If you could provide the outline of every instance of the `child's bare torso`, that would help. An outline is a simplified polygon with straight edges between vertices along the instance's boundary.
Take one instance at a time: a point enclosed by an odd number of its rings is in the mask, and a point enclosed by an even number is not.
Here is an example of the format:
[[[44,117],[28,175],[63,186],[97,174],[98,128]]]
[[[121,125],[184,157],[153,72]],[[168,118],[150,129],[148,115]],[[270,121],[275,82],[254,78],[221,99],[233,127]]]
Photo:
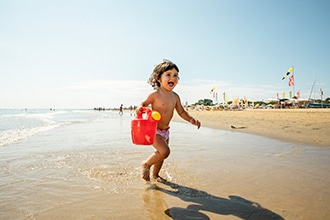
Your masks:
[[[160,90],[159,90],[154,93],[154,102],[152,102],[152,108],[154,111],[158,111],[160,114],[162,119],[158,123],[158,128],[161,129],[167,129],[173,116],[174,110],[176,106],[178,100],[177,95],[175,92],[164,92]]]

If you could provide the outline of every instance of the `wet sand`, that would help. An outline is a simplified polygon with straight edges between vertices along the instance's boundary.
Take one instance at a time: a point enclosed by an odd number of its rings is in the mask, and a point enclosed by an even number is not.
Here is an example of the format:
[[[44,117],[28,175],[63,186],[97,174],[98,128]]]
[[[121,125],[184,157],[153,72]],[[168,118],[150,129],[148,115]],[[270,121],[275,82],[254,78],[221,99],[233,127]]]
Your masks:
[[[221,129],[230,130],[234,130],[265,136],[282,140],[311,145],[322,146],[330,146],[330,109],[254,109],[256,110],[250,109],[249,110],[217,111],[190,111],[190,113],[200,120],[204,126]],[[182,121],[177,116],[173,119],[177,121]]]
[[[283,219],[293,220],[312,219],[327,219],[330,215],[329,207],[330,203],[330,153],[329,148],[293,142],[287,142],[236,131],[237,129],[220,130],[204,127],[198,130],[188,123],[172,122],[171,127],[171,156],[165,161],[161,174],[170,181],[166,184],[154,183],[146,183],[142,180],[140,163],[155,150],[151,147],[132,145],[130,137],[130,122],[132,117],[125,113],[122,117],[105,112],[101,118],[89,122],[60,127],[32,137],[19,143],[0,148],[0,219],[160,219],[248,219],[252,220]],[[238,127],[245,124],[233,124]]]

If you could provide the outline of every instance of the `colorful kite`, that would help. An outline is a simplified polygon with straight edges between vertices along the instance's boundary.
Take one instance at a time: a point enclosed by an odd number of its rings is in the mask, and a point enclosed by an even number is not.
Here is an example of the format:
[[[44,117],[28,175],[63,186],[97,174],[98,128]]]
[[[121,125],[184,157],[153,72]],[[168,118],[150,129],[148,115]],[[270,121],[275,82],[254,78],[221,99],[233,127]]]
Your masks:
[[[282,77],[282,81],[283,80],[294,71],[294,69],[292,66],[291,68],[289,68],[288,72]]]

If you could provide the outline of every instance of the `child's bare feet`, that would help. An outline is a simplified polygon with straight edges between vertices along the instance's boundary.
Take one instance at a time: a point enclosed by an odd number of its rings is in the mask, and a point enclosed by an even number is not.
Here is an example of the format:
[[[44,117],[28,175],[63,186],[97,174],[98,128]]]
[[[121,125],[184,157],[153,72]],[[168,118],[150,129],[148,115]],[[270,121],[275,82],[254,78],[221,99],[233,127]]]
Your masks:
[[[150,181],[150,167],[148,167],[143,161],[142,164],[142,178],[146,181]]]
[[[158,182],[161,183],[166,183],[167,181],[167,180],[159,176],[153,176],[153,179]]]

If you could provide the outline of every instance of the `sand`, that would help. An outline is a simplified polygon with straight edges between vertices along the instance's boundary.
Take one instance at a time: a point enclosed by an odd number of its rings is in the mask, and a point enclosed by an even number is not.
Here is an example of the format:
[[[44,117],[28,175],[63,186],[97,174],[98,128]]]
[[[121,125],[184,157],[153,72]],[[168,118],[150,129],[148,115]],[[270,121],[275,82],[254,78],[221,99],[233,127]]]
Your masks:
[[[202,126],[227,130],[235,130],[282,140],[310,145],[321,146],[330,146],[330,109],[251,109],[247,110],[223,111],[188,111],[202,122]],[[177,116],[173,118],[176,121],[182,121]]]
[[[191,115],[199,119],[202,123],[202,129],[217,128],[229,132],[222,136],[218,134],[213,135],[214,140],[219,135],[219,152],[209,152],[204,158],[208,165],[204,164],[205,168],[198,167],[199,171],[203,169],[206,175],[200,174],[207,181],[219,181],[219,187],[222,191],[217,191],[214,195],[228,195],[229,199],[234,194],[244,195],[243,198],[254,201],[259,201],[279,216],[270,219],[328,219],[330,215],[326,207],[330,205],[329,197],[330,193],[326,185],[329,184],[329,153],[330,139],[330,109],[267,109],[250,110],[222,111],[189,111]],[[183,121],[176,114],[173,121]],[[239,146],[232,144],[229,140],[236,141]],[[215,185],[207,188],[210,193]],[[226,148],[231,152],[226,156]],[[229,137],[235,133],[238,137]],[[212,168],[206,172],[206,166]],[[255,219],[269,219],[260,217]],[[267,139],[258,139],[263,136]],[[240,217],[244,220],[243,216],[235,215]]]
[[[98,117],[94,120],[62,126],[34,136],[26,140],[0,149],[0,219],[156,219],[209,219],[290,220],[329,219],[330,191],[330,150],[327,137],[329,120],[329,110],[260,110],[203,112],[191,111],[192,114],[201,120],[203,125],[199,130],[188,123],[171,122],[170,139],[171,155],[166,160],[160,174],[170,181],[166,184],[156,183],[145,183],[141,177],[141,161],[145,160],[154,150],[152,146],[137,146],[131,143],[130,124],[133,116],[127,113],[122,116],[111,112],[94,112]],[[293,142],[287,142],[288,138],[283,131],[297,131],[291,127],[301,128],[301,139],[289,139]],[[309,136],[317,140],[309,145],[304,136]],[[324,135],[308,135],[312,132]],[[222,128],[215,129],[206,126]],[[307,121],[313,117],[312,122]]]

